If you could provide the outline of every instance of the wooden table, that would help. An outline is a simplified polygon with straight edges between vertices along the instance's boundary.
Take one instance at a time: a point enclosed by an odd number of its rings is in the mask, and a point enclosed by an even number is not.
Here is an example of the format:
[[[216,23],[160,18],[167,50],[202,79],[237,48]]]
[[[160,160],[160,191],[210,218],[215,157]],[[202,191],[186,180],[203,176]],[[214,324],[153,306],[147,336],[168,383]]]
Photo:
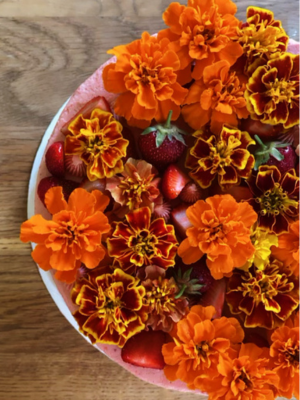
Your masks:
[[[0,0],[0,7],[0,175],[0,358],[0,398],[4,400],[62,400],[159,399],[186,400],[200,398],[193,394],[184,394],[170,391],[142,382],[112,362],[83,340],[62,316],[48,293],[30,256],[30,245],[19,242],[19,225],[26,219],[27,187],[33,160],[41,139],[47,126],[60,107],[78,86],[101,64],[108,59],[107,50],[116,45],[129,42],[138,37],[144,29],[153,33],[162,28],[161,14],[171,1],[161,0]],[[276,19],[280,19],[291,38],[298,39],[298,0],[281,1],[275,0],[260,0],[251,3],[271,8],[275,13]],[[244,17],[247,1],[238,2],[240,19]]]

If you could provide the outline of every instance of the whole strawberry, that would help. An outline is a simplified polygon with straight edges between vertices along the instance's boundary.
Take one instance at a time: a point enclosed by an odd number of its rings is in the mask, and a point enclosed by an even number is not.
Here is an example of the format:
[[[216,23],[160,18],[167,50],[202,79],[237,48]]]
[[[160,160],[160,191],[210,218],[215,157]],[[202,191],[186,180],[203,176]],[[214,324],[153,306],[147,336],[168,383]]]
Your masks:
[[[183,153],[186,147],[185,141],[182,135],[186,133],[170,123],[172,115],[172,111],[170,111],[167,121],[164,125],[159,124],[148,128],[139,136],[139,146],[144,160],[155,166],[157,169],[161,170],[169,164],[177,162]]]
[[[259,147],[254,153],[255,159],[255,165],[254,169],[257,171],[260,165],[275,165],[280,171],[283,174],[289,170],[295,168],[297,157],[295,152],[293,148],[290,144],[286,143],[276,142],[263,143],[260,138],[256,134],[255,139]]]
[[[57,141],[59,142],[54,142],[48,149],[45,156],[45,160],[48,171],[54,176],[59,178],[63,178],[65,173],[64,147],[64,142],[62,141]]]

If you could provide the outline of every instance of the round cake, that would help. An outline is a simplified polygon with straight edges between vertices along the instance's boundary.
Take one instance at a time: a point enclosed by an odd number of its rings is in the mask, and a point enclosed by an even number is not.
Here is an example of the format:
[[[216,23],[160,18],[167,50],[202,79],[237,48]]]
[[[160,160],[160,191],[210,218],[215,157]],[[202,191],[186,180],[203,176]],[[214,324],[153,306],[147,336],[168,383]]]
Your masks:
[[[189,0],[187,6],[172,2],[163,15],[167,28],[154,35],[144,32],[141,38],[108,51],[113,56],[79,87],[57,114],[45,135],[35,160],[29,189],[28,220],[21,226],[21,241],[34,243],[32,256],[52,297],[68,321],[90,342],[104,354],[135,375],[150,383],[175,390],[206,394],[211,399],[251,399],[299,396],[299,147],[299,43],[289,39],[281,23],[270,10],[249,6],[244,22],[235,18],[236,6],[231,0]]]

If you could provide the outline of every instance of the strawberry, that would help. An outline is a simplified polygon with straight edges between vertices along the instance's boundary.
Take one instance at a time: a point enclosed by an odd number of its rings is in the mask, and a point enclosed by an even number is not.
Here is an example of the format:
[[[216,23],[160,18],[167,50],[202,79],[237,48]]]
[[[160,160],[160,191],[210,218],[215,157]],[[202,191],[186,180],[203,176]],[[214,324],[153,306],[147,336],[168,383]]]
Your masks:
[[[59,142],[54,142],[47,150],[45,156],[45,160],[48,171],[54,176],[59,178],[63,178],[65,173],[64,151],[64,142],[62,141],[57,141]]]
[[[193,182],[188,182],[181,192],[179,196],[181,200],[187,203],[193,204],[194,203],[200,199],[202,198],[203,192],[197,184]]]
[[[61,179],[54,177],[50,176],[42,179],[39,183],[37,190],[38,195],[40,199],[43,203],[45,205],[44,201],[45,197],[45,195],[50,188],[58,186],[62,186],[65,199],[68,200],[69,197],[73,190],[77,188],[78,187],[78,183],[70,180]]]
[[[186,133],[170,123],[172,115],[172,111],[170,111],[167,121],[164,125],[157,125],[147,128],[139,137],[139,145],[142,155],[145,160],[153,165],[158,169],[161,170],[170,164],[177,162],[183,153],[186,147],[186,143],[182,135]]]
[[[88,180],[90,179],[86,178],[81,182],[79,187],[83,188],[89,192],[91,192],[94,190],[98,190],[102,192],[102,194],[105,190],[106,186],[106,179],[98,179],[94,181],[90,181]]]
[[[200,295],[205,293],[209,291],[213,285],[215,281],[211,275],[210,271],[206,265],[205,257],[202,257],[198,262],[189,265],[185,265],[181,260],[176,263],[177,274],[175,278],[177,284],[181,289],[179,293],[176,297],[180,297],[183,293],[187,295]]]
[[[241,121],[241,125],[240,129],[243,131],[247,131],[251,136],[258,135],[261,139],[265,140],[269,140],[274,139],[283,131],[283,124],[275,125],[264,124],[258,120],[254,120],[249,117],[248,119],[242,119]]]
[[[255,163],[254,170],[258,170],[260,165],[275,165],[280,171],[283,174],[289,170],[295,168],[297,157],[294,150],[292,146],[286,143],[276,142],[269,142],[264,144],[260,138],[255,134],[255,139],[259,145],[259,148],[254,152],[255,159]]]
[[[106,99],[101,96],[99,96],[92,99],[81,108],[67,123],[65,123],[61,129],[61,132],[65,135],[69,134],[68,133],[68,127],[71,122],[78,116],[82,113],[83,118],[88,119],[94,109],[99,108],[105,111],[110,112],[111,112],[110,106]]]
[[[215,314],[214,318],[218,318],[222,316],[222,313],[225,299],[226,285],[226,281],[224,277],[223,279],[219,280],[214,280],[211,286],[207,292],[201,297],[199,305],[200,304],[205,307],[210,306],[214,306],[216,310],[216,314]]]
[[[139,334],[135,335],[128,340],[122,349],[121,354],[122,360],[127,363],[140,367],[156,369],[163,369],[165,365],[164,359],[162,353],[162,346],[167,340],[166,334],[161,331],[143,331]]]
[[[167,168],[163,175],[162,180],[161,187],[162,193],[167,200],[172,200],[177,198],[182,190],[185,186],[191,179],[184,173],[175,165],[171,164]]]
[[[174,226],[176,232],[180,237],[185,238],[186,236],[186,230],[192,226],[191,222],[189,220],[186,215],[186,210],[190,206],[186,204],[182,204],[176,208],[172,210],[171,215],[171,219]]]
[[[82,161],[78,155],[65,155],[65,166],[66,172],[68,172],[72,176],[81,178],[85,176],[86,176],[86,166],[83,161]]]

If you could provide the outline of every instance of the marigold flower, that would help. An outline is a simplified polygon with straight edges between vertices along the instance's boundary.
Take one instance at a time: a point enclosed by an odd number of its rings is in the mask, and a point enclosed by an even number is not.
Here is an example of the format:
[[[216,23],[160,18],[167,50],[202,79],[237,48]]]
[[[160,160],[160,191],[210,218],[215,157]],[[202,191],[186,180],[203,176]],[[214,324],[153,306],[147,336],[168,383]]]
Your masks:
[[[106,273],[102,274],[101,271],[91,271],[86,278],[81,279],[76,282],[71,294],[72,301],[79,306],[78,310],[73,314],[79,325],[80,331],[94,343],[98,342],[117,345],[122,348],[127,340],[131,337],[144,329],[147,318],[147,313],[143,303],[143,297],[145,294],[145,288],[139,285],[139,279],[131,276],[118,268],[112,273]]]
[[[259,228],[254,228],[256,229],[252,229],[251,240],[254,247],[255,251],[253,255],[246,263],[241,269],[247,270],[253,265],[260,270],[263,270],[266,265],[268,264],[271,253],[271,246],[278,246],[278,237],[275,235],[263,230]]]
[[[177,241],[175,236],[174,227],[166,224],[164,218],[158,218],[151,222],[151,211],[147,206],[126,214],[126,222],[121,222],[115,223],[115,227],[111,237],[107,241],[108,254],[112,257],[115,257],[114,266],[118,266],[129,273],[136,272],[139,267],[150,265],[156,265],[165,269],[175,265],[174,259],[177,251]]]
[[[22,224],[20,239],[24,242],[32,241],[38,244],[33,251],[32,256],[34,260],[43,270],[47,271],[53,268],[56,270],[55,278],[64,282],[71,283],[75,281],[77,272],[82,263],[89,269],[96,268],[107,252],[101,242],[103,234],[109,232],[110,228],[107,217],[103,213],[109,202],[109,198],[96,189],[90,193],[81,188],[75,189],[71,194],[67,203],[64,198],[61,186],[49,189],[45,196],[45,204],[49,212],[53,215],[52,220],[46,220],[40,215],[35,215],[27,221]]]
[[[211,380],[219,375],[218,368],[220,356],[225,357],[229,355],[235,356],[240,343],[244,337],[244,333],[238,321],[234,318],[228,318],[224,317],[212,320],[216,310],[212,306],[206,307],[196,305],[191,308],[189,314],[176,324],[176,330],[171,333],[174,341],[163,345],[162,351],[166,365],[164,372],[168,380],[172,381],[179,379],[186,383],[190,389],[200,388],[202,379],[206,378]]]
[[[186,167],[192,170],[189,174],[202,188],[206,188],[210,186],[217,175],[219,185],[224,189],[234,185],[238,185],[242,178],[249,178],[255,162],[254,156],[246,148],[255,142],[247,132],[242,132],[237,129],[232,129],[224,126],[219,136],[212,135],[208,130],[202,130],[195,132],[193,136],[197,138],[195,145],[191,148],[186,160]]]
[[[274,15],[272,11],[257,7],[251,6],[247,8],[247,19],[242,28],[238,30],[239,42],[243,47],[245,64],[245,72],[252,74],[258,66],[266,64],[274,54],[286,52],[289,38],[285,32],[280,21],[278,20],[274,20]]]
[[[168,332],[172,330],[175,323],[179,322],[186,313],[187,312],[188,300],[184,297],[176,297],[179,291],[179,289],[175,281],[174,277],[166,278],[166,271],[162,268],[152,265],[145,267],[145,278],[140,284],[145,288],[146,292],[145,296],[143,299],[143,303],[147,308],[148,319],[146,325],[150,327],[154,330],[161,330]]]
[[[221,132],[223,125],[229,125],[233,127],[238,127],[238,119],[247,118],[249,114],[244,96],[246,88],[246,78],[242,75],[237,75],[235,71],[230,71],[230,64],[225,60],[217,62],[211,66],[204,69],[202,78],[194,82],[190,88],[187,96],[184,102],[182,113],[185,120],[193,129],[201,129],[206,124],[210,122],[210,128],[213,133],[218,134]]]
[[[282,124],[285,130],[299,124],[299,55],[285,53],[270,60],[267,64],[257,68],[249,80],[245,94],[245,98],[247,102],[247,107],[250,113],[252,119],[257,119],[264,123],[273,125]]]
[[[262,271],[253,266],[247,271],[236,271],[230,279],[228,287],[229,291],[226,295],[226,299],[232,313],[239,314],[245,319],[244,327],[263,327],[267,329],[273,329],[283,324],[298,306],[299,302],[299,281],[292,275],[291,271],[284,267],[282,263],[277,260],[272,260]]]
[[[187,7],[178,3],[171,3],[164,13],[163,18],[165,22],[170,28],[159,34],[167,37],[171,39],[170,48],[179,55],[181,66],[181,70],[191,66],[191,62],[195,62],[192,74],[193,79],[200,79],[202,75],[204,68],[212,65],[218,61],[225,60],[232,66],[243,53],[241,45],[237,41],[237,30],[239,23],[238,19],[233,16],[237,10],[236,5],[230,0],[188,0]]]
[[[129,141],[123,138],[122,133],[123,126],[117,121],[116,121],[111,113],[96,108],[91,114],[90,119],[84,119],[81,114],[73,121],[69,125],[68,130],[69,132],[65,140],[65,154],[72,155],[78,155],[82,161],[87,165],[87,176],[90,181],[107,177],[111,177],[123,171],[123,163],[122,158],[126,156],[126,151]]]
[[[257,176],[252,175],[248,180],[247,183],[254,196],[253,199],[248,200],[248,202],[258,214],[258,223],[259,227],[268,231],[278,234],[288,231],[289,222],[296,218],[299,214],[298,206],[299,202],[299,177],[297,177],[294,169],[287,172],[282,176],[279,170],[276,166],[260,166]]]
[[[299,220],[294,222],[289,225],[289,232],[281,234],[278,239],[278,246],[272,248],[272,252],[275,258],[283,262],[283,264],[291,270],[295,276],[299,276]]]
[[[271,337],[272,344],[270,350],[270,360],[274,368],[274,372],[278,375],[279,379],[278,390],[279,388],[279,395],[290,399],[294,394],[299,400],[299,349],[300,345],[299,338],[299,324],[298,326],[291,328],[287,326],[281,327],[275,330]]]
[[[187,90],[181,86],[177,73],[180,68],[180,61],[178,55],[173,51],[168,48],[169,43],[169,39],[150,36],[148,32],[144,32],[141,39],[124,46],[125,45],[118,46],[107,53],[117,56],[117,61],[106,66],[103,71],[103,79],[105,90],[119,95],[114,106],[115,113],[126,118],[129,125],[144,128],[148,127],[153,119],[159,122],[166,121],[170,110],[173,110],[172,120],[176,120],[180,114],[180,106],[183,102],[187,94]]]
[[[270,369],[269,365],[269,353],[267,348],[261,348],[251,343],[246,344],[242,344],[237,358],[233,359],[221,357],[218,367],[219,376],[212,380],[204,379],[201,385],[201,389],[209,394],[209,400],[259,400],[263,399],[274,400],[277,394],[277,390],[278,378],[275,372]]]
[[[186,231],[187,237],[180,245],[178,249],[178,254],[183,260],[184,264],[191,264],[197,261],[206,253],[207,257],[206,263],[211,272],[212,276],[216,279],[220,279],[225,276],[231,276],[233,268],[242,267],[245,263],[254,253],[255,249],[251,241],[250,235],[251,233],[250,229],[257,219],[257,215],[247,203],[237,203],[233,197],[229,195],[217,195],[206,199],[206,201],[200,200],[186,210],[186,214],[188,218],[193,226]]]
[[[154,207],[154,202],[160,197],[160,191],[158,187],[160,180],[158,173],[152,165],[143,160],[134,160],[133,158],[129,158],[124,166],[124,170],[120,176],[117,176],[107,179],[106,184],[106,189],[110,191],[115,201],[122,206],[118,211],[118,215],[123,214],[122,217],[128,212],[141,207],[149,207],[153,213]]]

